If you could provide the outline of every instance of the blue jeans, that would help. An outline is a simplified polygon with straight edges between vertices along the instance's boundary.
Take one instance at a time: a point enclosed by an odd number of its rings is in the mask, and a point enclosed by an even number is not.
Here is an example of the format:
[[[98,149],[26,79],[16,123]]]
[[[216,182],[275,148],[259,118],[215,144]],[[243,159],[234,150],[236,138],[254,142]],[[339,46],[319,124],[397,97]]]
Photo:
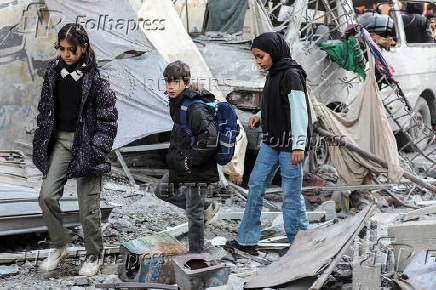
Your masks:
[[[282,207],[284,223],[284,228],[289,241],[292,244],[299,229],[304,230],[308,229],[309,223],[307,216],[304,198],[301,192],[303,177],[303,172],[304,162],[294,166],[291,161],[292,152],[280,152],[275,150],[271,147],[262,143],[255,164],[255,166],[250,176],[248,197],[245,208],[244,215],[238,233],[236,240],[240,245],[249,246],[255,245],[260,240],[261,224],[260,218],[263,205],[263,199],[266,189],[270,186],[279,166],[281,170],[283,197]]]

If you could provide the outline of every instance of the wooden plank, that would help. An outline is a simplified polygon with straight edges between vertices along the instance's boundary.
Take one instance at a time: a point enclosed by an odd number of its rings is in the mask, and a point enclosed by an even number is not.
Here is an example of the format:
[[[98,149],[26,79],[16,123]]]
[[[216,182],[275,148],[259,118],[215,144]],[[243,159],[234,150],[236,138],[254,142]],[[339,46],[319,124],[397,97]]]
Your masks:
[[[159,179],[143,175],[141,175],[133,173],[134,174],[131,174],[134,179],[140,182],[146,183],[147,184],[151,184],[158,183],[159,181]],[[122,176],[125,177],[125,175],[122,169],[116,167],[112,167],[112,172],[114,173]]]
[[[167,149],[169,148],[169,142],[167,142],[165,143],[156,144],[150,145],[141,145],[135,146],[123,147],[118,150],[121,152],[141,152],[158,150]]]
[[[290,247],[290,243],[269,243],[259,242],[257,243],[257,247],[258,249],[269,250],[276,250],[285,248]]]
[[[233,189],[235,191],[239,193],[244,197],[245,200],[245,202],[248,195],[248,190],[241,187],[233,183],[229,183],[229,187]],[[270,208],[272,210],[281,210],[281,208],[275,204],[265,199],[264,198],[264,203],[266,207]]]
[[[186,223],[178,225],[174,227],[170,227],[158,233],[166,233],[174,237],[178,237],[187,233],[189,229],[188,227],[188,223],[186,221]]]
[[[371,153],[364,150],[357,146],[344,141],[344,139],[339,137],[324,129],[318,127],[315,128],[316,132],[322,136],[330,138],[334,142],[336,142],[337,146],[343,146],[349,150],[357,153],[364,158],[366,158],[376,163],[385,168],[388,168],[388,165],[386,161]],[[432,192],[432,193],[436,193],[436,187],[423,181],[423,180],[405,171],[403,174],[403,177]]]
[[[223,209],[218,212],[217,217],[218,219],[237,220],[243,219],[242,218],[244,214],[244,211],[238,211],[226,209]],[[262,211],[261,216],[261,222],[266,222],[271,221],[278,217],[282,215],[282,212],[270,212]],[[316,211],[312,212],[307,212],[307,217],[308,215],[309,222],[318,222],[322,220],[325,216],[325,212],[323,211]]]
[[[133,175],[137,175],[156,176],[162,176],[170,172],[169,171],[168,169],[163,169],[145,168],[139,168],[131,167],[129,169],[132,174]]]
[[[302,191],[343,191],[352,190],[350,191],[357,190],[367,191],[378,190],[389,189],[399,185],[389,184],[375,184],[373,185],[346,185],[324,186],[310,186],[302,187]],[[280,187],[278,188],[270,188],[266,190],[267,195],[268,194],[275,193],[280,193],[282,192],[282,188]]]
[[[122,156],[122,155],[119,150],[115,150],[116,155],[122,167],[124,172],[128,178],[131,185],[136,185],[135,182],[135,181],[128,168]]]

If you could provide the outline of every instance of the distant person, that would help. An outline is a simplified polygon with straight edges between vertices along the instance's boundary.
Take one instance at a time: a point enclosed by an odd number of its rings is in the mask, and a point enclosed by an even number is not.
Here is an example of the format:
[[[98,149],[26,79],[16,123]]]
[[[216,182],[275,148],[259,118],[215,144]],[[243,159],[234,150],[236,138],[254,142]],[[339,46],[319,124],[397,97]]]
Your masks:
[[[83,229],[86,257],[78,275],[94,276],[102,265],[103,243],[101,227],[100,199],[102,174],[110,172],[111,164],[108,157],[117,133],[118,112],[115,106],[116,97],[107,80],[102,77],[96,63],[96,56],[91,46],[87,32],[80,24],[69,23],[60,29],[56,46],[59,51],[59,56],[48,64],[38,107],[37,126],[33,141],[33,163],[44,175],[39,197],[39,204],[42,210],[43,218],[48,229],[51,245],[56,249],[39,265],[42,271],[53,271],[62,260],[68,257],[67,246],[69,242],[69,235],[63,224],[59,201],[62,196],[67,179],[77,178],[77,195],[80,212],[80,221]]]
[[[424,7],[424,3],[404,3],[405,9],[406,10],[401,13],[404,25],[404,29],[407,43],[434,43],[434,39],[430,27],[430,22],[427,18],[423,16]]]
[[[386,38],[389,37],[395,37],[395,32],[392,18],[385,14],[381,14],[381,12],[376,3],[371,5],[367,4],[368,5],[364,5],[365,8],[362,15],[357,19],[358,23],[362,25],[368,32],[373,33]]]
[[[436,18],[432,18],[430,21],[430,25],[432,33],[433,38],[436,43]]]

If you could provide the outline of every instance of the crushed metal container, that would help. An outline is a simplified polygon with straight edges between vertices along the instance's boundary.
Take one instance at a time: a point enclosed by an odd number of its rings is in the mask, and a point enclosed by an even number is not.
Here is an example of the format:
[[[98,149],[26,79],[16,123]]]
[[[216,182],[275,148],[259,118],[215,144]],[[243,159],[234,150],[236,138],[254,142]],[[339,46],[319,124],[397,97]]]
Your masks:
[[[214,287],[226,285],[229,279],[230,269],[219,261],[214,259],[209,253],[200,253],[198,254],[188,254],[176,257],[173,258],[174,269],[175,273],[176,282],[180,290],[201,290],[210,287]]]
[[[121,260],[119,261],[118,268],[119,278],[125,282],[147,282],[169,284],[175,284],[175,275],[172,261],[174,256],[186,254],[186,250],[182,244],[176,239],[167,233],[161,233],[144,237],[123,243],[120,247]]]

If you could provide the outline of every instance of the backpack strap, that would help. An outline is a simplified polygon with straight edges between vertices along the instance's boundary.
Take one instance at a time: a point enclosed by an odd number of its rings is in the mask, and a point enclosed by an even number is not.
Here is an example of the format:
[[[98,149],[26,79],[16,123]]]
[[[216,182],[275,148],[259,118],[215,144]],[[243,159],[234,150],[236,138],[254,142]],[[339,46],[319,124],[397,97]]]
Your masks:
[[[192,134],[192,132],[187,123],[187,111],[190,105],[197,103],[201,103],[203,104],[205,103],[201,100],[196,99],[198,100],[196,100],[185,100],[182,104],[180,112],[180,125],[191,138],[191,145],[192,147],[195,143],[195,138]]]

